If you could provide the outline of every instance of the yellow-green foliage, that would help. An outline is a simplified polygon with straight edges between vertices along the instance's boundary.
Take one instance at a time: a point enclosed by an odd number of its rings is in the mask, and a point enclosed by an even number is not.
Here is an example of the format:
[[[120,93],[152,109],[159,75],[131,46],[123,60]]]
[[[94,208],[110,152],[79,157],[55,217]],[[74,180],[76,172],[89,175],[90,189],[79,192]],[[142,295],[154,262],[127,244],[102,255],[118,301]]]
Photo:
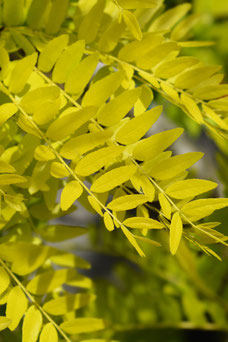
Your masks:
[[[228,199],[196,197],[215,188],[216,184],[211,181],[188,178],[188,169],[202,157],[202,153],[194,152],[174,156],[167,149],[183,134],[183,129],[176,128],[146,137],[147,133],[162,112],[161,106],[149,109],[153,96],[152,89],[158,91],[167,99],[183,109],[191,118],[226,139],[228,135],[227,104],[228,85],[221,84],[223,77],[218,66],[206,65],[196,58],[181,55],[181,47],[206,46],[207,42],[186,41],[195,18],[185,17],[190,8],[190,4],[184,4],[163,13],[162,0],[143,0],[45,1],[35,0],[26,2],[6,0],[1,3],[0,92],[0,193],[1,197],[0,280],[1,304],[6,306],[5,317],[0,317],[0,329],[15,330],[22,319],[22,342],[36,342],[40,333],[40,341],[57,341],[59,336],[60,340],[75,341],[80,333],[102,330],[106,327],[102,318],[78,317],[74,311],[94,301],[94,295],[90,293],[91,281],[77,272],[76,267],[89,268],[87,262],[71,254],[50,246],[45,242],[60,242],[85,234],[86,228],[58,225],[49,225],[48,221],[68,214],[77,209],[74,203],[77,199],[87,210],[98,213],[104,221],[104,225],[110,233],[119,228],[119,234],[123,235],[141,256],[145,256],[143,245],[149,243],[153,249],[160,246],[155,230],[164,230],[169,237],[170,251],[175,254],[182,238],[206,252],[219,258],[214,251],[207,246],[208,241],[227,245],[225,236],[214,229],[217,223],[202,224],[201,220],[217,210],[228,206]],[[63,283],[81,288],[83,293],[69,294]],[[105,64],[90,82],[99,62]],[[60,203],[55,199],[60,189],[61,193]]]

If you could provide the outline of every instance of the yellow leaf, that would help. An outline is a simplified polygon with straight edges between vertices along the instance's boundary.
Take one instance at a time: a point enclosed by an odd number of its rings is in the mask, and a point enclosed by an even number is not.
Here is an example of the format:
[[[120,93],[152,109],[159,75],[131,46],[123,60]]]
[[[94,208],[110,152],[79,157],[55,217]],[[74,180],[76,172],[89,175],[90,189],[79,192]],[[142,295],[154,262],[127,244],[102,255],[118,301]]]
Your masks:
[[[181,18],[185,16],[185,15],[191,8],[191,4],[187,3],[185,3],[166,11],[162,14],[154,21],[153,22],[149,28],[149,31],[155,31],[170,30]]]
[[[146,111],[151,104],[154,96],[152,91],[149,87],[148,85],[144,84],[143,85],[139,87],[141,88],[141,93],[139,98],[135,104],[134,107],[134,116],[136,116],[140,115]]]
[[[114,229],[114,225],[111,215],[107,212],[105,212],[104,215],[104,224],[108,231],[113,231]]]
[[[6,315],[11,321],[9,328],[12,331],[16,329],[27,309],[28,305],[28,300],[25,295],[23,291],[21,290],[19,286],[14,286],[16,287],[13,287],[9,294],[7,301],[6,311]]]
[[[70,334],[76,334],[92,332],[100,330],[103,330],[105,327],[103,319],[93,318],[85,317],[87,318],[77,318],[73,320],[64,322],[60,325],[60,328],[64,330],[66,332]]]
[[[151,199],[147,196],[138,194],[136,195],[128,195],[119,197],[110,202],[107,207],[112,210],[117,211],[121,211],[133,209],[142,204],[145,203]]]
[[[131,228],[140,229],[161,229],[165,228],[164,224],[156,220],[150,218],[144,217],[134,217],[127,219],[122,223],[125,225]]]
[[[39,56],[38,65],[38,67],[41,71],[48,72],[52,69],[57,60],[61,54],[63,50],[67,45],[69,39],[68,35],[62,35],[55,38],[53,39],[46,44],[41,52]]]
[[[127,10],[124,10],[123,13],[123,17],[126,24],[128,28],[134,37],[135,38],[138,40],[141,40],[142,38],[142,33],[139,24],[135,15],[131,12]]]
[[[0,160],[0,173],[12,173],[16,171],[14,167],[7,163],[2,160]]]
[[[0,185],[5,185],[21,183],[27,182],[27,179],[19,175],[13,174],[1,174],[0,177]]]
[[[31,27],[33,29],[41,29],[43,22],[42,24],[42,20],[45,14],[45,12],[47,8],[50,3],[50,0],[34,0],[32,2],[27,15],[27,22],[30,28]]]
[[[51,175],[56,178],[62,178],[66,177],[70,175],[69,172],[65,166],[61,163],[57,162],[53,162],[51,165],[50,172]]]
[[[125,166],[122,166],[118,168],[112,170],[106,173],[97,179],[95,181],[92,185],[91,187],[91,191],[99,193],[105,192],[110,190],[122,184],[128,180],[129,180],[132,175],[137,171],[137,167],[133,165],[129,165]]]
[[[174,84],[176,88],[187,89],[192,88],[199,85],[201,82],[207,79],[221,69],[221,67],[217,66],[201,66],[197,67],[197,66],[193,69],[191,69],[184,72],[179,75],[176,79]]]
[[[136,63],[138,67],[146,70],[151,69],[154,67],[164,59],[172,52],[176,51],[177,53],[180,49],[180,48],[178,44],[174,42],[165,42],[161,44],[157,46],[156,46],[144,55],[137,58]]]
[[[228,130],[228,123],[225,122],[225,120],[221,119],[220,116],[209,107],[203,104],[203,109],[207,117],[208,117],[212,120],[220,127],[223,129]]]
[[[3,20],[5,24],[9,27],[10,26],[18,26],[23,25],[24,17],[24,1],[22,0],[18,0],[15,4],[15,1],[14,0],[10,0],[3,3],[3,10],[1,8],[1,12],[3,11]],[[2,13],[1,16],[2,18]]]
[[[122,34],[125,28],[125,25],[123,21],[119,22],[118,18],[113,20],[112,20],[110,24],[107,29],[103,32],[99,42],[99,47],[100,51],[107,52],[112,51],[115,47],[119,41]]]
[[[95,70],[99,60],[99,56],[96,52],[84,59],[70,71],[72,72],[67,76],[65,86],[65,90],[67,93],[80,95],[80,94],[84,89],[89,82]],[[77,77],[74,76],[77,75]]]
[[[59,242],[75,238],[82,235],[87,233],[87,230],[83,228],[75,226],[61,225],[50,225],[39,229],[37,231],[41,236],[43,239],[49,242]]]
[[[156,69],[154,75],[157,77],[164,78],[168,78],[176,76],[178,74],[188,68],[200,62],[199,61],[198,59],[194,57],[189,57],[183,56],[181,57],[173,59],[175,60],[166,61],[162,62]]]
[[[103,216],[102,208],[101,207],[97,200],[93,196],[89,196],[87,197],[90,204],[95,211],[101,216]]]
[[[47,323],[43,328],[41,332],[39,342],[58,342],[58,334],[53,324],[51,323]]]
[[[5,103],[0,106],[0,126],[2,125],[11,117],[16,113],[17,113],[18,110],[16,105],[12,103]]]
[[[53,0],[52,3],[52,4],[46,24],[46,32],[53,35],[54,34],[56,34],[60,29],[63,22],[64,21],[67,14],[69,3],[69,1],[67,0]]]
[[[177,211],[173,216],[172,219],[170,227],[170,237],[169,241],[171,254],[174,255],[175,255],[181,240],[183,228],[183,226],[180,215]]]
[[[164,39],[161,35],[156,34],[152,33],[148,33],[141,41],[134,41],[125,45],[124,46],[119,52],[118,57],[123,60],[128,62],[132,62],[137,60],[138,58],[142,56],[161,43]]]
[[[189,216],[196,216],[200,218],[202,218],[211,214],[216,210],[223,208],[228,206],[228,199],[224,198],[213,198],[209,199],[200,199],[192,201],[186,204],[182,207],[183,212]]]
[[[201,87],[198,88],[193,94],[193,96],[198,98],[200,99],[209,100],[219,98],[228,95],[228,85],[226,84],[220,84],[218,85],[212,85]]]
[[[30,114],[35,113],[38,109],[43,103],[47,103],[47,101],[51,101],[52,102],[56,100],[59,96],[60,94],[60,90],[55,86],[43,86],[32,90],[26,93],[23,97],[20,103],[21,107],[28,113]]]
[[[47,161],[52,160],[56,158],[55,154],[51,151],[49,147],[45,145],[40,145],[38,146],[37,146],[34,152],[34,156],[36,160],[43,161]]]
[[[96,107],[85,107],[85,108],[77,110],[76,108],[68,113],[64,115],[62,115],[50,125],[46,133],[47,137],[55,141],[62,140],[70,135],[93,117],[95,116],[97,110]]]
[[[124,126],[121,127],[116,136],[116,141],[117,141],[122,144],[131,144],[137,141],[146,134],[146,133],[150,128],[156,121],[160,115],[162,111],[162,106],[158,106],[156,107],[151,109],[141,114],[127,122]]]
[[[124,116],[128,114],[128,113],[132,108],[139,97],[141,92],[141,88],[139,87],[124,92],[119,95],[109,102],[104,104],[99,110],[97,114],[97,119],[99,123],[105,126],[111,126],[118,123]]]
[[[1,294],[9,287],[10,283],[10,278],[8,274],[3,267],[0,267],[0,294]]]
[[[126,9],[145,8],[153,8],[157,5],[158,1],[159,0],[117,0],[121,7],[122,7]]]
[[[22,342],[36,342],[38,338],[38,336],[42,326],[42,315],[38,309],[33,305],[28,310],[26,314],[23,322],[22,331]]]
[[[63,210],[68,210],[71,206],[81,195],[83,191],[83,189],[81,185],[76,181],[72,181],[68,183],[67,184],[63,189],[61,195],[60,202],[62,211]]]
[[[56,270],[46,271],[42,273],[37,275],[28,283],[27,287],[26,287],[29,292],[36,295],[43,295],[52,291],[65,283],[72,281],[75,277],[76,279],[78,275],[75,269],[62,269],[60,270]]]
[[[100,107],[119,87],[125,76],[123,71],[116,71],[118,72],[114,72],[98,81],[92,84],[89,89],[84,96],[82,101],[82,105],[85,106],[93,106]]]
[[[75,66],[78,65],[82,57],[84,50],[85,46],[85,42],[82,40],[80,40],[67,47],[60,57],[55,65],[52,75],[52,78],[53,82],[58,83],[65,83],[66,80],[68,76],[72,71]]]
[[[50,314],[56,316],[60,315],[64,315],[69,312],[76,310],[89,304],[94,301],[96,297],[94,295],[85,293],[79,294],[72,294],[56,298],[45,303],[43,307],[44,310]]]
[[[150,174],[153,177],[160,180],[164,180],[169,179],[179,174],[185,170],[190,167],[200,159],[202,158],[203,154],[204,153],[198,152],[189,152],[191,153],[186,153],[182,155],[175,156],[168,159],[162,161],[156,165],[155,165],[153,169],[151,169]]]
[[[205,180],[197,179],[189,179],[187,180],[179,181],[172,184],[166,189],[166,193],[173,198],[180,199],[188,198],[194,196],[196,196],[203,193],[211,190],[217,187],[217,184],[213,182]]]
[[[136,250],[139,254],[140,256],[144,257],[145,255],[144,253],[138,244],[134,236],[133,235],[128,229],[123,226],[121,226],[121,228],[124,234],[132,245]]]
[[[159,200],[161,207],[162,211],[167,219],[170,219],[171,217],[172,210],[171,206],[169,202],[163,193],[159,193]]]
[[[11,321],[10,319],[4,316],[0,316],[0,331],[4,330],[5,329],[10,325]]]
[[[56,101],[52,101],[48,100],[48,101],[41,103],[34,112],[33,119],[38,125],[43,125],[49,122],[58,114],[59,110],[59,103]]]
[[[0,78],[1,80],[5,78],[7,75],[8,70],[9,66],[9,57],[8,53],[5,48],[1,47],[0,48]]]
[[[192,116],[194,120],[200,124],[203,123],[203,118],[200,110],[198,106],[195,101],[188,96],[184,94],[181,94],[181,98],[182,102],[191,116]]]
[[[71,139],[65,143],[60,151],[60,154],[65,158],[69,159],[73,159],[79,154],[83,154],[101,145],[102,145],[112,136],[112,132],[107,130],[103,130],[105,131],[93,132],[81,135]]]
[[[110,163],[114,163],[116,158],[117,157],[123,152],[124,148],[121,146],[115,146],[105,147],[94,152],[88,154],[83,158],[79,161],[75,169],[76,174],[78,174],[82,176],[87,176],[96,172],[100,170],[101,168]]]
[[[23,90],[26,83],[28,79],[32,72],[37,60],[37,53],[35,53],[22,59],[16,62],[9,81],[9,88],[10,92],[16,93],[16,94],[21,92]]]
[[[133,157],[136,159],[144,161],[152,159],[155,156],[160,153],[168,147],[175,141],[176,141],[183,132],[183,128],[176,128],[174,129],[155,134],[148,138],[142,140],[137,143],[133,151]]]

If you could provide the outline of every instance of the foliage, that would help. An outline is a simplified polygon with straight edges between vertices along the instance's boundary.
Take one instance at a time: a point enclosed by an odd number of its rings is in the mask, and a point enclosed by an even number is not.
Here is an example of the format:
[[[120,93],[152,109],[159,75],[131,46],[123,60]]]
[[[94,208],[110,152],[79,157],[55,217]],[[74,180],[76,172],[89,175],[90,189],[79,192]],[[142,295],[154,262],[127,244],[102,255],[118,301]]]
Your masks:
[[[197,263],[183,240],[190,244],[194,250],[200,250],[221,260],[219,255],[207,245],[217,242],[227,247],[227,237],[215,229],[220,224],[206,219],[217,210],[228,206],[228,198],[213,198],[213,191],[217,185],[213,181],[190,178],[187,170],[203,156],[201,152],[193,152],[172,156],[172,151],[167,150],[183,133],[183,128],[175,128],[148,136],[148,131],[161,115],[162,107],[153,105],[153,90],[184,111],[189,117],[208,130],[220,144],[226,144],[228,135],[227,102],[228,85],[222,83],[221,67],[205,64],[195,57],[182,55],[182,47],[208,46],[212,43],[186,40],[196,20],[193,15],[185,17],[191,7],[187,2],[164,12],[162,0],[102,0],[86,1],[48,0],[18,1],[6,0],[1,2],[0,89],[1,156],[0,161],[1,227],[0,264],[0,302],[2,309],[0,324],[4,340],[11,338],[5,329],[9,328],[13,337],[26,342],[44,341],[111,341],[120,324],[124,325],[129,322],[143,324],[160,321],[177,324],[186,318],[194,326],[206,324],[205,312],[211,316],[214,323],[221,325],[226,323],[227,305],[198,278]],[[164,289],[164,296],[156,310],[138,310],[138,304],[132,306],[132,295],[136,292],[143,296],[141,283],[129,274],[129,305],[119,310],[113,323],[113,315],[102,311],[102,293],[115,290],[103,284],[97,285],[98,305],[94,304],[93,281],[77,269],[88,269],[89,265],[85,260],[69,252],[58,248],[54,244],[86,234],[87,228],[57,224],[53,220],[74,212],[78,208],[73,204],[77,200],[87,210],[100,216],[108,234],[103,231],[104,237],[114,251],[113,236],[121,242],[117,247],[118,253],[126,251],[133,262],[148,271],[153,255],[162,255],[153,271],[158,277],[153,289],[160,292],[165,280],[170,280],[170,286]],[[188,271],[197,289],[192,288],[173,260],[176,253],[181,267]],[[147,260],[136,257],[132,245],[141,257],[147,255]],[[197,291],[201,292],[207,299],[201,302]],[[148,287],[152,270],[146,273]],[[170,279],[170,272],[176,273],[177,280]],[[92,78],[100,61],[102,66]],[[148,302],[148,308],[154,305],[154,299]],[[138,313],[129,317],[132,308]],[[204,197],[210,191],[212,198]],[[20,323],[22,330],[15,330]],[[60,190],[60,201],[56,198]],[[93,340],[90,336],[99,336]],[[169,247],[171,254],[166,254]],[[169,310],[165,304],[167,299]]]

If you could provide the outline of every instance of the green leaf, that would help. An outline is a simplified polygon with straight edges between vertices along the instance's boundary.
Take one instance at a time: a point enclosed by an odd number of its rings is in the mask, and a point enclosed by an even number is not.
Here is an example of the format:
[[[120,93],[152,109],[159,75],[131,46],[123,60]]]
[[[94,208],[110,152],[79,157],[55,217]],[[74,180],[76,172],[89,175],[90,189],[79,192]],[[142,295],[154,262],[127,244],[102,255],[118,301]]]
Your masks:
[[[84,96],[82,101],[82,105],[85,106],[93,106],[100,107],[119,87],[124,78],[124,72],[122,71],[116,71],[118,72],[114,72],[98,81],[92,84],[89,89]]]
[[[155,178],[159,180],[165,180],[174,177],[193,165],[195,163],[200,159],[202,158],[203,154],[204,153],[198,152],[192,152],[188,153],[185,153],[185,154],[172,157],[166,160],[161,161],[161,162],[154,166],[154,168],[150,170],[150,175]]]
[[[122,223],[125,225],[131,228],[142,229],[161,229],[165,228],[164,224],[156,220],[150,218],[144,217],[134,217],[127,219]]]
[[[183,132],[183,128],[176,128],[174,129],[155,134],[148,138],[142,140],[138,142],[133,150],[133,156],[134,158],[139,160],[146,161],[151,159],[155,156],[163,151],[168,147],[175,141],[176,141]]]
[[[69,109],[70,108],[66,109],[67,113],[63,115],[63,114],[50,125],[46,133],[47,137],[55,141],[62,140],[67,137],[73,133],[84,124],[88,121],[95,116],[97,109],[96,107],[86,107],[82,109],[79,109],[79,110],[74,107],[72,107],[69,112]]]
[[[76,294],[73,294],[55,298],[55,299],[49,301],[44,304],[43,309],[50,314],[55,316],[68,314],[66,313],[76,310],[85,306],[89,304],[94,301],[96,297],[94,295],[85,293],[79,294],[80,293]]]
[[[61,35],[56,38],[53,39],[46,44],[41,52],[39,56],[38,64],[38,68],[42,71],[45,72],[49,72],[53,67],[59,57],[66,46],[67,46],[69,38],[68,35]]]
[[[8,274],[3,267],[0,267],[0,294],[1,294],[9,287],[10,283],[10,278]]]
[[[145,203],[151,199],[147,196],[138,194],[136,195],[128,195],[119,197],[110,202],[107,207],[112,210],[117,211],[121,211],[133,209],[142,204]]]
[[[60,30],[61,26],[64,21],[65,17],[66,17],[69,3],[69,0],[53,0],[52,2],[52,6],[50,10],[48,18],[46,24],[46,32],[53,35],[54,34],[55,34]]]
[[[53,324],[51,323],[47,323],[43,328],[41,332],[39,342],[58,342],[58,334]]]
[[[77,65],[72,69],[70,74],[67,77],[65,85],[65,90],[66,92],[71,94],[75,94],[79,96],[89,82],[94,72],[99,61],[99,55],[96,53],[94,53],[84,59]],[[74,76],[77,75],[77,77]]]
[[[60,326],[64,331],[70,334],[76,334],[93,332],[95,331],[102,330],[105,328],[104,321],[101,319],[95,318],[91,318],[85,317],[87,318],[77,318],[69,321],[63,322]]]
[[[173,198],[180,199],[188,198],[194,196],[196,196],[203,193],[211,190],[217,187],[217,184],[213,182],[205,180],[195,179],[189,179],[187,180],[179,181],[172,184],[166,189],[166,193]]]
[[[28,310],[26,314],[23,322],[22,331],[22,342],[36,342],[38,338],[38,336],[42,326],[42,315],[38,309],[33,305]]]
[[[118,123],[124,116],[128,114],[128,113],[132,108],[138,99],[140,95],[141,91],[141,87],[139,87],[124,92],[119,95],[109,102],[104,104],[103,105],[99,110],[97,114],[97,119],[99,123],[105,126],[111,126]]]
[[[174,255],[175,255],[180,243],[182,235],[183,227],[183,226],[180,215],[177,211],[173,216],[172,219],[170,227],[170,237],[169,241],[171,254]]]
[[[22,59],[16,62],[11,74],[9,82],[9,88],[10,92],[16,93],[16,94],[21,92],[23,90],[26,83],[32,72],[37,60],[37,53],[35,53]]]
[[[11,289],[7,301],[6,311],[6,315],[11,321],[9,328],[11,331],[15,330],[20,322],[20,321],[27,310],[28,304],[28,300],[25,295],[23,291],[21,290],[19,286],[16,286]]]
[[[83,191],[83,189],[79,182],[76,181],[72,181],[68,183],[67,184],[63,189],[61,195],[60,201],[61,209],[64,210],[64,211],[69,209],[74,202],[80,197]]]
[[[156,107],[151,109],[137,116],[129,121],[123,126],[118,130],[116,137],[116,141],[120,142],[119,143],[127,145],[127,144],[131,144],[139,140],[143,137],[150,128],[156,121],[160,115],[162,111],[162,106],[158,106]]]
[[[123,152],[124,148],[121,146],[115,146],[105,147],[94,152],[88,154],[83,158],[79,161],[75,169],[76,174],[78,174],[82,176],[87,176],[96,172],[106,165],[111,164],[109,163],[114,163],[116,158]]]
[[[46,271],[40,274],[35,276],[28,284],[26,288],[31,293],[37,295],[43,295],[52,291],[65,283],[69,282],[78,276],[77,272],[73,269],[62,269],[56,271],[52,270],[50,271]]]
[[[131,178],[132,175],[136,172],[137,168],[136,166],[132,165],[128,165],[126,166],[122,166],[118,168],[112,170],[106,173],[97,179],[95,181],[92,185],[91,187],[91,191],[99,193],[105,192],[110,190],[122,184]]]
[[[4,330],[5,329],[10,325],[11,321],[10,319],[4,316],[0,316],[0,331]]]
[[[87,229],[75,226],[59,225],[49,225],[51,226],[46,226],[42,228],[38,229],[38,233],[40,234],[43,239],[49,242],[60,242],[65,240],[72,239],[87,233]]]
[[[65,83],[66,80],[71,73],[75,66],[78,65],[82,57],[84,50],[85,46],[85,42],[82,40],[80,40],[67,47],[60,57],[55,65],[52,75],[52,78],[53,82],[60,83]]]
[[[128,28],[132,34],[135,39],[140,40],[142,39],[142,33],[139,24],[135,15],[131,12],[127,10],[124,10],[123,13],[123,18]]]

